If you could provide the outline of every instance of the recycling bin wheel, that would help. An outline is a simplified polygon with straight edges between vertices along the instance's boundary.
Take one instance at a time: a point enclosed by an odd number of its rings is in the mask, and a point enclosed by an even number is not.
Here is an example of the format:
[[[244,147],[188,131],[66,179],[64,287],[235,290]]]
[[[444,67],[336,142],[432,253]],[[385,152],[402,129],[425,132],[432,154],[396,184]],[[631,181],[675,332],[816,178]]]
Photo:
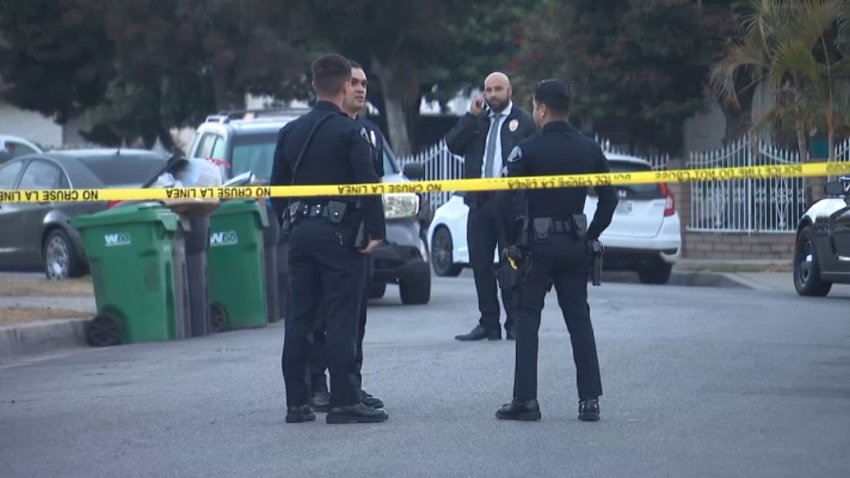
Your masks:
[[[96,315],[90,322],[87,332],[87,339],[89,344],[94,347],[100,347],[120,345],[122,340],[121,324],[119,320],[112,316],[104,314]]]
[[[220,303],[212,303],[209,308],[210,312],[210,320],[212,328],[215,332],[221,332],[227,329],[229,321],[226,309]]]

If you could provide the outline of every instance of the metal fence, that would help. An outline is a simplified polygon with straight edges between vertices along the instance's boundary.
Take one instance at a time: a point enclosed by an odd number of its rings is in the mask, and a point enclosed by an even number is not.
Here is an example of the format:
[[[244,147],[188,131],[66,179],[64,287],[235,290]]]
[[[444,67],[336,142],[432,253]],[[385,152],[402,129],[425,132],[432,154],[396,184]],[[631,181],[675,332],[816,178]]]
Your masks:
[[[799,218],[807,209],[804,178],[773,178],[691,183],[691,217],[688,230],[702,232],[764,233],[781,233],[794,232]],[[691,154],[687,166],[694,169],[709,168],[782,165],[800,163],[799,152],[782,149],[750,137],[745,138],[719,149]],[[850,139],[837,146],[837,160],[850,161]]]
[[[437,143],[416,154],[397,158],[402,168],[406,163],[418,162],[423,164],[425,171],[425,180],[463,179],[463,157],[452,154],[448,149],[443,139]],[[427,193],[431,211],[435,210],[450,199],[452,192],[433,192]],[[651,163],[653,169],[664,169],[669,161],[669,155],[659,154],[643,158]],[[617,154],[631,156],[611,146],[610,141],[595,137],[606,154]]]

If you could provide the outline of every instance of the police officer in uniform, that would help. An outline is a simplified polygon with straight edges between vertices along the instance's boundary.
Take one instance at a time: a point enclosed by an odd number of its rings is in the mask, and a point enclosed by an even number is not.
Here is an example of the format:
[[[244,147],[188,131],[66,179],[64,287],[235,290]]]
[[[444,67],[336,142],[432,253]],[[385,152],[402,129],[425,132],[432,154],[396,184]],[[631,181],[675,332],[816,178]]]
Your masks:
[[[384,177],[383,154],[383,135],[375,124],[361,115],[366,105],[367,89],[367,77],[361,65],[351,59],[351,90],[342,108],[345,113],[358,122],[359,126],[365,128],[371,145],[371,157],[373,166],[379,178]],[[330,400],[325,373],[326,367],[326,359],[324,307],[320,307],[319,315],[314,333],[314,345],[310,363],[312,394],[310,404],[314,411],[326,412],[330,405]],[[367,255],[367,273],[364,285],[358,333],[357,364],[356,374],[361,402],[369,408],[384,408],[383,401],[362,389],[363,340],[364,340],[370,284],[374,267],[373,255]]]
[[[545,296],[553,284],[570,336],[576,370],[580,420],[595,421],[599,419],[598,399],[602,391],[595,340],[587,299],[587,285],[590,269],[589,241],[595,241],[610,223],[617,203],[617,195],[613,185],[594,186],[598,196],[598,205],[589,227],[583,214],[587,187],[528,190],[510,194],[512,214],[507,223],[524,225],[519,228],[507,227],[510,243],[515,244],[523,239],[518,234],[525,234],[526,247],[531,254],[533,264],[527,279],[517,293],[516,355],[513,400],[496,411],[496,418],[514,420],[538,420],[541,416],[537,398],[537,375],[538,333]],[[559,80],[547,80],[538,84],[535,90],[533,115],[536,123],[543,128],[540,133],[520,143],[512,152],[507,161],[505,174],[509,177],[561,175],[609,172],[607,161],[598,144],[576,131],[567,121],[572,94],[566,83]]]
[[[382,422],[388,418],[386,412],[365,407],[360,400],[356,373],[358,321],[366,272],[366,254],[371,252],[386,235],[381,196],[361,197],[316,197],[294,198],[287,203],[276,197],[275,210],[284,211],[284,225],[289,224],[290,307],[286,322],[282,364],[286,393],[288,423],[316,420],[309,403],[310,391],[308,368],[312,334],[320,302],[326,304],[327,357],[330,374],[330,408],[326,419],[328,423]],[[341,110],[350,91],[351,65],[343,56],[331,54],[316,59],[312,65],[313,85],[318,100],[312,111],[284,126],[279,133],[270,184],[275,185],[291,185],[377,183],[378,179],[371,162],[371,148],[367,132]],[[358,232],[361,221],[365,223],[365,239],[360,241]]]

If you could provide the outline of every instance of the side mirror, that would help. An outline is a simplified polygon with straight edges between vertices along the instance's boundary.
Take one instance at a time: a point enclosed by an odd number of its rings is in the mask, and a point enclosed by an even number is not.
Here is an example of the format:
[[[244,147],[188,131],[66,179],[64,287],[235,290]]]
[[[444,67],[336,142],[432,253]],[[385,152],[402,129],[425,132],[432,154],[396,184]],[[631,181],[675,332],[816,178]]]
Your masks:
[[[418,180],[423,179],[425,175],[424,164],[418,163],[408,163],[403,166],[403,175],[408,178],[414,180]]]
[[[850,194],[850,178],[843,178],[839,181],[826,182],[825,187],[825,193],[830,196],[845,196]]]

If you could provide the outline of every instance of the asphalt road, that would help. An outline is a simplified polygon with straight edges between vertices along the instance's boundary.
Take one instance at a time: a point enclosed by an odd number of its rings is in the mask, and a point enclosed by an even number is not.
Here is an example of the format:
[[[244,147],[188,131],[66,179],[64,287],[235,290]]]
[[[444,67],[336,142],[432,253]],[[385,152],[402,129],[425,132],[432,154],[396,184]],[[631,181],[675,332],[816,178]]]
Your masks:
[[[284,424],[284,401],[279,359],[283,335],[282,324],[179,342],[88,349],[0,365],[0,473],[3,477],[198,476],[374,477],[421,476],[604,476],[833,477],[850,475],[850,294],[843,292],[821,299],[802,299],[792,292],[621,284],[609,283],[591,290],[591,305],[603,373],[602,422],[578,422],[574,372],[566,329],[551,294],[541,327],[540,394],[543,421],[531,423],[501,422],[494,418],[495,409],[510,398],[514,355],[513,342],[458,343],[452,337],[471,328],[477,317],[471,279],[436,279],[431,305],[416,307],[400,306],[396,288],[370,309],[365,368],[365,389],[386,400],[390,421],[376,425],[326,425],[321,414],[317,423]]]

